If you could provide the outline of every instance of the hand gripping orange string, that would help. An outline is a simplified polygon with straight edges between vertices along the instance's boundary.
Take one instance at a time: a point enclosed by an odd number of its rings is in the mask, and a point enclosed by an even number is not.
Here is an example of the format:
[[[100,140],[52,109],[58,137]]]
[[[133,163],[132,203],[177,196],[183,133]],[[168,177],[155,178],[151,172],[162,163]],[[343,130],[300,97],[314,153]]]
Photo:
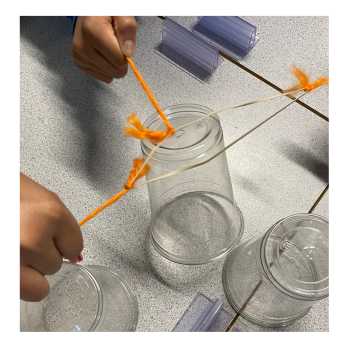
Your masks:
[[[122,190],[114,195],[90,213],[84,219],[79,222],[80,227],[81,226],[93,218],[106,208],[108,207],[117,201],[123,196],[131,189],[133,188],[136,181],[141,177],[145,176],[149,172],[150,168],[147,163],[144,167],[143,165],[144,159],[133,159],[133,166],[129,174],[128,179]],[[143,166],[143,168],[139,174],[135,176],[139,170]]]
[[[299,82],[298,84],[286,90],[286,92],[301,88],[305,91],[311,91],[318,88],[319,87],[328,83],[328,78],[323,76],[313,82],[313,83],[309,82],[309,78],[306,73],[305,73],[300,69],[296,67],[292,67],[292,72],[295,76]]]

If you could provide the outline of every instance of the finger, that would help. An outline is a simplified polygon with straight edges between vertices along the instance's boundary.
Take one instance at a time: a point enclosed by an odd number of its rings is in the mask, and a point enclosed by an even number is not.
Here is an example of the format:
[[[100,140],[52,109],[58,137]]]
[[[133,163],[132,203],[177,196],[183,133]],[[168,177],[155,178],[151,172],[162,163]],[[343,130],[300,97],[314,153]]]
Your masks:
[[[83,70],[89,75],[93,77],[98,80],[102,81],[108,84],[110,84],[112,82],[113,78],[105,76],[104,74],[100,72],[95,69],[91,69],[87,68]]]
[[[22,246],[21,253],[21,264],[32,267],[34,269],[44,275],[54,274],[56,272],[61,268],[62,262],[62,257],[60,253],[55,246],[53,241],[49,240],[45,245],[38,245],[31,249],[26,248]]]
[[[86,35],[89,35],[92,42],[92,46],[113,66],[116,68],[121,65],[127,64],[125,58],[120,48],[119,43],[114,30],[111,23],[106,23],[98,27],[94,27],[94,29],[89,31]]]
[[[94,66],[98,68],[99,71],[107,76],[112,77],[116,76],[116,68],[107,61],[104,57],[99,51],[95,50],[93,50],[89,56],[89,60],[91,60]]]
[[[48,282],[44,276],[37,271],[29,267],[25,266],[20,266],[20,296],[22,300],[29,301],[39,301],[43,299],[48,295],[49,291],[49,286]]]
[[[64,218],[62,218],[60,227],[57,227],[57,231],[54,235],[54,241],[57,248],[61,255],[69,260],[73,260],[80,255],[83,249],[83,240],[80,228],[77,222],[71,213],[66,208],[66,212]]]
[[[113,19],[114,25],[117,35],[118,41],[124,55],[128,56],[132,56],[135,50],[136,46],[136,36],[137,24],[135,18],[132,16],[114,16]]]
[[[92,63],[93,61],[93,66],[98,68],[99,71],[107,76],[112,77],[119,78],[123,76],[127,73],[127,64],[121,65],[116,68],[109,63],[104,57],[103,54],[96,50],[90,55],[89,59]]]
[[[76,52],[74,55],[74,59],[75,63],[80,69],[85,70],[87,69],[98,72],[103,75],[107,78],[113,78],[116,73],[116,69],[97,52],[97,50],[92,48],[84,54]],[[100,62],[100,67],[95,63],[96,62]],[[105,68],[106,69],[102,69],[101,66]]]
[[[80,62],[76,62],[77,66],[86,73],[91,76],[98,80],[100,80],[104,82],[110,84],[113,79],[113,77],[106,75],[102,72],[98,70],[99,69],[95,67],[90,64],[85,63],[85,64]]]
[[[75,63],[82,69],[86,68],[94,70],[101,73],[110,78],[117,77],[118,73],[115,67],[110,64],[96,49],[91,48],[83,54],[81,53],[75,53]]]
[[[120,78],[125,76],[128,70],[128,66],[126,62],[125,64],[122,64],[116,67],[113,66],[113,71],[112,75],[108,75],[112,78]],[[104,74],[108,74],[106,73],[99,68],[101,67],[97,67],[98,68],[94,70],[97,71],[98,71]],[[103,53],[100,52],[96,49],[97,54],[101,57],[104,58]],[[97,65],[93,64],[94,67],[96,67],[96,66]]]
[[[127,73],[128,69],[128,65],[126,64],[124,65],[122,65],[117,68],[116,77],[116,78],[120,78],[124,77]]]

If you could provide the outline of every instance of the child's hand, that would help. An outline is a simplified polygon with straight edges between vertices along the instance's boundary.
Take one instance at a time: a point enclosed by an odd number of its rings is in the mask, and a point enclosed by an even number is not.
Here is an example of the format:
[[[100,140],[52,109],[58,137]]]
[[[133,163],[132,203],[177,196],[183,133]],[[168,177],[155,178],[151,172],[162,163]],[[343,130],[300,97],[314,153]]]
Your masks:
[[[124,56],[132,56],[135,49],[136,35],[136,29],[137,27],[135,18],[130,16],[91,16],[83,17],[78,17],[75,28],[73,40],[73,57],[76,64],[84,71],[99,80],[109,83],[115,78],[122,78],[127,72],[127,63]]]
[[[56,272],[60,269],[63,257],[75,262],[83,249],[83,241],[81,232],[78,224],[72,215],[56,195],[33,181],[21,173],[20,184],[20,285],[21,298],[28,301],[38,301],[44,298],[48,294],[49,286],[45,276]]]

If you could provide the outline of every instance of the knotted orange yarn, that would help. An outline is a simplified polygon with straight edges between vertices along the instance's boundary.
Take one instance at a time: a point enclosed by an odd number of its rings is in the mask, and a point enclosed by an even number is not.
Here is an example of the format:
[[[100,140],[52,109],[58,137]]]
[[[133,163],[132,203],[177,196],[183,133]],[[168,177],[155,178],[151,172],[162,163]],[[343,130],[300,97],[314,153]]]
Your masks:
[[[79,222],[80,227],[81,226],[93,218],[103,210],[117,201],[123,196],[131,189],[133,188],[135,183],[140,177],[145,176],[149,172],[150,168],[148,164],[143,167],[139,174],[137,174],[139,170],[143,166],[144,160],[142,159],[133,159],[133,166],[130,172],[126,183],[125,184],[123,189],[111,197],[101,205],[87,215],[84,219]]]
[[[149,172],[150,168],[151,167],[147,164],[144,165],[144,159],[140,158],[133,160],[133,166],[130,172],[126,183],[123,188],[129,190],[133,188],[136,181],[140,178],[144,176]]]
[[[152,142],[160,142],[165,138],[174,134],[175,130],[155,99],[150,89],[133,62],[131,58],[126,58],[137,79],[140,83],[148,98],[156,110],[166,126],[166,130],[153,130],[143,127],[142,123],[135,113],[131,114],[128,119],[128,125],[124,130],[125,134],[140,139],[148,138]],[[147,174],[150,169],[149,165],[145,163],[143,159],[133,159],[133,165],[123,189],[114,195],[84,218],[79,224],[82,225],[93,218],[106,208],[118,200],[134,187],[136,181]],[[311,91],[319,87],[328,83],[328,78],[322,76],[311,84],[307,75],[300,69],[294,66],[292,71],[299,83],[285,92],[300,90],[301,88],[305,91]]]
[[[140,139],[147,138],[152,142],[160,142],[165,138],[174,134],[175,130],[162,110],[147,84],[144,80],[131,58],[126,58],[137,79],[140,83],[150,101],[156,110],[166,126],[166,130],[163,131],[159,130],[151,130],[144,127],[135,113],[131,114],[128,119],[129,126],[124,129],[126,135],[135,137]],[[117,201],[131,189],[134,187],[136,181],[147,174],[151,167],[145,163],[143,159],[134,159],[132,168],[130,171],[127,181],[124,185],[123,189],[114,195],[80,221],[79,224],[81,226],[93,218],[102,211]]]
[[[126,57],[126,59],[132,70],[147,96],[149,100],[153,106],[156,110],[163,121],[166,127],[166,136],[164,137],[171,136],[175,133],[175,129],[170,122],[160,107],[151,90],[143,78],[141,74],[138,70],[132,59],[130,57]]]
[[[295,90],[299,89],[303,89],[305,91],[311,91],[319,87],[328,83],[328,78],[326,77],[321,76],[320,78],[316,80],[312,83],[309,80],[309,78],[306,73],[305,73],[300,69],[294,66],[292,69],[292,72],[295,76],[299,82],[298,84],[286,90],[286,92]]]
[[[128,118],[127,123],[128,121],[128,126],[124,128],[124,132],[126,136],[129,136],[134,137],[138,139],[143,139],[147,138],[148,139],[153,143],[158,143],[164,140],[168,135],[168,131],[164,130],[152,130],[147,128],[142,125],[142,123],[135,113],[132,113]]]

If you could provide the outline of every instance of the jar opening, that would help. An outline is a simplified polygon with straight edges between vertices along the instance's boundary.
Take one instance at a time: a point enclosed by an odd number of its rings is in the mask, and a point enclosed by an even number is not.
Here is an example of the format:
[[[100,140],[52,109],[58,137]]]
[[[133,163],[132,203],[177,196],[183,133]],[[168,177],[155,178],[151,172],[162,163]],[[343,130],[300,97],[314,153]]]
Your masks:
[[[312,214],[295,214],[279,221],[266,233],[262,241],[260,249],[260,256],[263,269],[266,275],[275,286],[292,297],[309,300],[314,300],[321,299],[328,296],[328,221],[324,218],[320,216]]]
[[[164,111],[175,128],[176,132],[173,136],[164,140],[159,148],[155,153],[153,158],[159,160],[164,159],[169,156],[183,160],[198,157],[202,155],[222,140],[222,132],[219,120],[216,115],[208,116],[213,111],[205,106],[190,104],[181,104],[167,107]],[[145,127],[155,130],[164,130],[164,126],[162,121],[159,117],[157,112],[148,118],[144,123]],[[141,146],[143,153],[147,156],[155,145],[148,140],[141,140]],[[184,129],[180,127],[185,126]]]

